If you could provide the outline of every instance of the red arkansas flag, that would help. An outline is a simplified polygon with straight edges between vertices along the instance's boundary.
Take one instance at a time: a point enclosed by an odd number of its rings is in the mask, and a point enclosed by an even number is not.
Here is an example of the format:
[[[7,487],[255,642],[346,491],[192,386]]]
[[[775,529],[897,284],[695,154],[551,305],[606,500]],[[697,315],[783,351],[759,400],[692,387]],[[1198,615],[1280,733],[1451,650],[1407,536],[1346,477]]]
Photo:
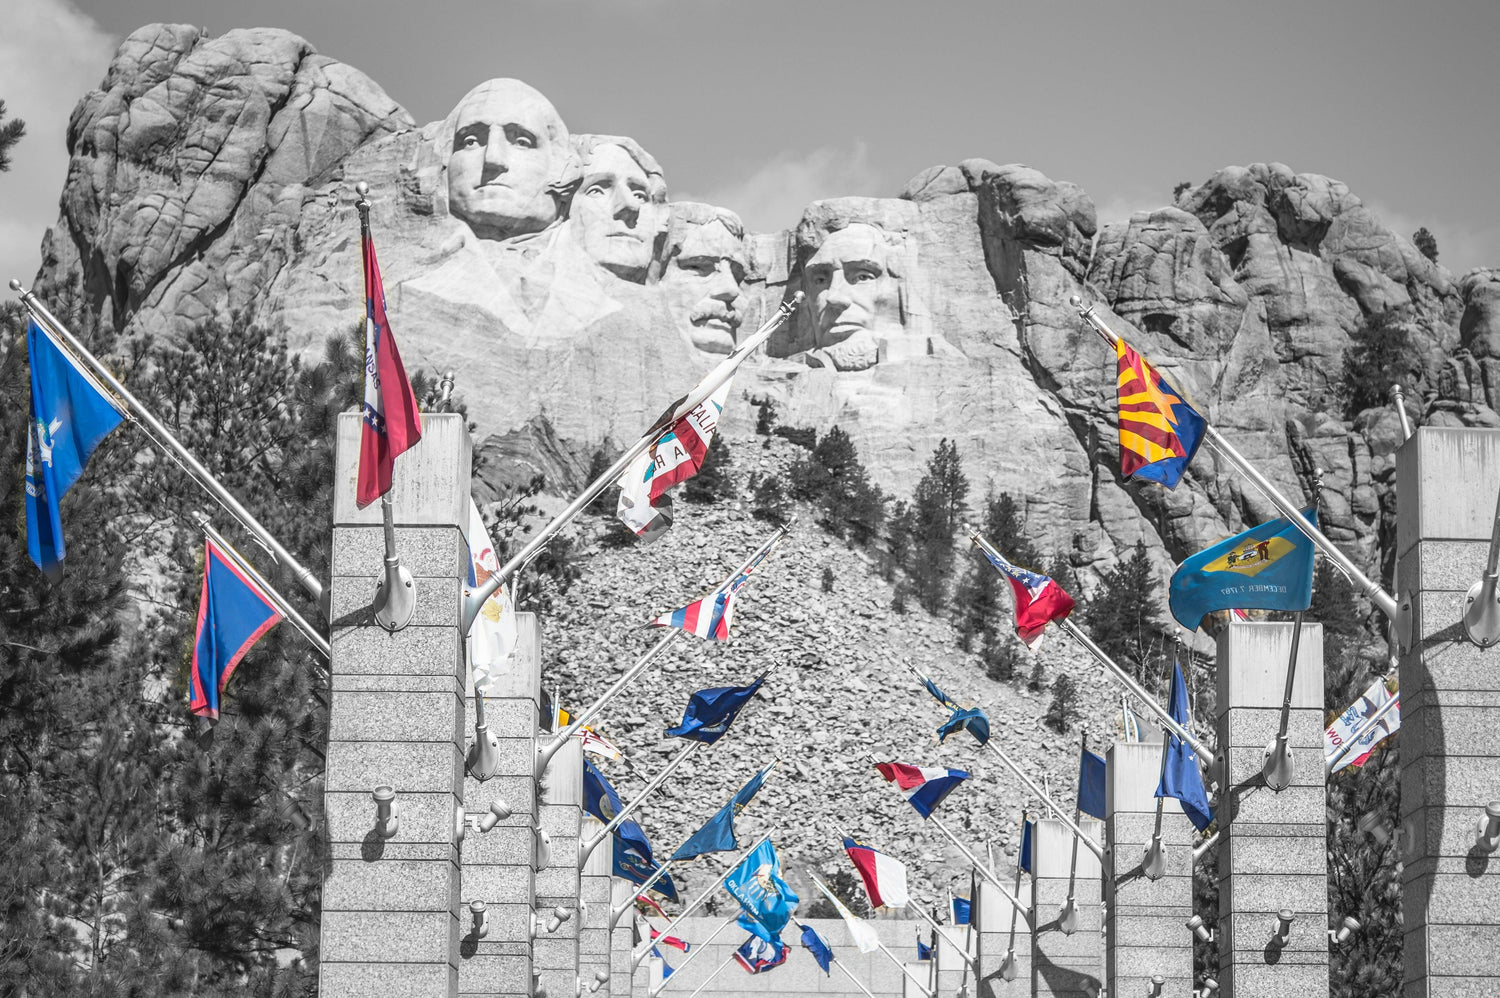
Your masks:
[[[362,235],[362,244],[367,307],[365,367],[365,387],[362,411],[363,424],[357,482],[356,503],[361,509],[385,495],[391,489],[393,460],[415,444],[421,437],[421,423],[417,403],[387,320],[382,281],[371,236],[367,230]]]

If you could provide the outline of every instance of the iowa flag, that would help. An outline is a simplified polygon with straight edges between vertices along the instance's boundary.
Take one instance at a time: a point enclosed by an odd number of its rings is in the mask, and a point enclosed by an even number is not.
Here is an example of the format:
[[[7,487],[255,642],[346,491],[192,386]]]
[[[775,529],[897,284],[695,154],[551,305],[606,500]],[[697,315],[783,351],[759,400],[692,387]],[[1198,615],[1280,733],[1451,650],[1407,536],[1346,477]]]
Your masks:
[[[1122,478],[1138,477],[1157,482],[1175,489],[1203,438],[1206,424],[1203,418],[1181,398],[1161,374],[1122,339],[1117,338],[1118,376],[1118,420]]]
[[[366,228],[362,235],[362,245],[367,308],[364,399],[361,411],[363,421],[356,491],[357,506],[362,509],[385,495],[391,488],[394,459],[415,444],[421,438],[421,423],[417,403],[387,321],[383,284],[371,236]]]

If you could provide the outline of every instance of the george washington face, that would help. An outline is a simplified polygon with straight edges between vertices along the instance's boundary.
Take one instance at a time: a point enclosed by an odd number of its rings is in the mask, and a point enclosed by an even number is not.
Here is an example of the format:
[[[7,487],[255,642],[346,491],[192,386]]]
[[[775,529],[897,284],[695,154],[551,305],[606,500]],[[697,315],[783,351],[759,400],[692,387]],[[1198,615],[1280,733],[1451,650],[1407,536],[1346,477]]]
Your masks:
[[[453,113],[452,143],[448,161],[448,197],[450,214],[466,222],[480,238],[499,240],[544,229],[558,218],[558,203],[549,187],[560,180],[571,154],[567,130],[551,103],[535,89],[517,80],[501,79],[485,82],[465,96]]]

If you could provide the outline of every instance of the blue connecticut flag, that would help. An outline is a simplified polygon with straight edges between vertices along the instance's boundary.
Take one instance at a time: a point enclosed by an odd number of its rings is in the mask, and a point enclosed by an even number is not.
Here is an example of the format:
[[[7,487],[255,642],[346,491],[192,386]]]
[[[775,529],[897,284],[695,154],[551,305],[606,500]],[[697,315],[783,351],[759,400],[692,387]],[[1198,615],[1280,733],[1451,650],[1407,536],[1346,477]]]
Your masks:
[[[80,476],[97,444],[122,421],[122,414],[97,382],[77,366],[33,319],[27,329],[31,392],[26,461],[25,494],[28,551],[33,561],[51,580],[60,577],[65,550],[59,502]]]
[[[1189,631],[1196,630],[1206,614],[1225,609],[1307,610],[1311,603],[1315,546],[1299,527],[1287,518],[1277,518],[1212,546],[1184,560],[1169,582],[1169,607],[1174,618]],[[1317,529],[1317,512],[1311,508],[1301,513],[1308,524]]]

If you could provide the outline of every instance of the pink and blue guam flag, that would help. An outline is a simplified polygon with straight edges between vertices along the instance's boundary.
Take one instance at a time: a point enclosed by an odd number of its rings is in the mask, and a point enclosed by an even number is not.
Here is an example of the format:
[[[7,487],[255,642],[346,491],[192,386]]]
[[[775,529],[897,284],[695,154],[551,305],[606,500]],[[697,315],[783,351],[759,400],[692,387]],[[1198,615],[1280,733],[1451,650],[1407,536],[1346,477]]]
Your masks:
[[[919,767],[895,762],[877,763],[876,768],[887,781],[895,783],[906,799],[924,819],[929,818],[934,810],[950,792],[970,776],[969,772],[938,767]]]
[[[922,680],[926,690],[945,707],[953,712],[947,721],[942,724],[937,732],[941,744],[949,735],[957,731],[968,731],[982,747],[990,738],[989,718],[982,709],[973,707],[967,708],[961,706],[950,698],[928,678],[923,675]]]
[[[723,582],[710,593],[678,609],[661,615],[650,621],[650,625],[676,627],[700,637],[721,641],[729,640],[734,608],[734,598],[748,581],[751,575],[778,546],[785,536],[785,530],[778,530],[751,558],[742,570]]]
[[[980,545],[980,550],[993,566],[1005,576],[1010,583],[1015,599],[1015,623],[1017,634],[1029,649],[1035,649],[1040,642],[1047,623],[1064,620],[1076,606],[1074,601],[1052,578],[1015,565],[989,547],[987,543]]]
[[[643,540],[653,540],[671,526],[673,517],[671,497],[666,494],[671,487],[693,476],[701,468],[733,382],[727,382],[693,409],[670,425],[651,446],[627,467],[617,482],[620,491],[617,504],[617,515],[624,524]]]
[[[361,234],[367,309],[366,326],[365,381],[362,414],[363,421],[356,490],[356,506],[363,508],[385,495],[391,489],[394,459],[418,442],[421,436],[421,422],[416,398],[406,374],[387,318],[383,284],[371,236],[367,228]]]
[[[1203,831],[1211,824],[1213,817],[1196,754],[1192,748],[1176,735],[1171,735],[1163,748],[1164,755],[1159,784],[1155,794],[1157,798],[1172,797],[1178,799],[1184,813],[1199,831]],[[1172,718],[1186,730],[1190,723],[1187,688],[1180,664],[1174,664],[1174,678],[1169,700],[1169,711]]]
[[[65,552],[60,509],[61,499],[78,480],[98,443],[122,421],[122,414],[101,386],[71,359],[33,319],[28,324],[27,337],[30,371],[30,421],[28,425],[25,480],[25,504],[28,554],[40,570],[53,582],[61,576]]]
[[[283,615],[253,580],[211,540],[206,541],[204,570],[192,663],[190,712],[198,716],[215,720],[219,715],[221,695],[242,658],[259,639],[283,619]]]

